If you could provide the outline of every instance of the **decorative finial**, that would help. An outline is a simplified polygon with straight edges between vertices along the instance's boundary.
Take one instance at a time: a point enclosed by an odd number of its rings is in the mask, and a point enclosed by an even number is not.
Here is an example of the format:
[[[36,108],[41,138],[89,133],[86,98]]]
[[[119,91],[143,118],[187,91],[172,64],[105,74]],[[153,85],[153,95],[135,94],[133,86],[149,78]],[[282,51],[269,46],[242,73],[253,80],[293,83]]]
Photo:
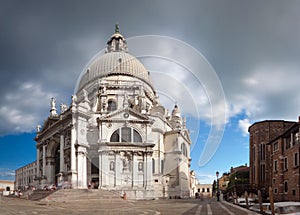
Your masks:
[[[120,33],[119,30],[119,26],[117,22],[115,25],[115,33]]]

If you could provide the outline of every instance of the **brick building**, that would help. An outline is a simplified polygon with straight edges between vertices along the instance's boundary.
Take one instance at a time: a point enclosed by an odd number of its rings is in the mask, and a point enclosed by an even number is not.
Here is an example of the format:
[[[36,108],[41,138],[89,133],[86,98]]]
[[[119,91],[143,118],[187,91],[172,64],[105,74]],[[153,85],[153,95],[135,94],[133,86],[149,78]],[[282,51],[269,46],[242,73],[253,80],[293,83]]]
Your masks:
[[[274,201],[300,201],[300,188],[299,190],[300,182],[300,176],[299,159],[300,149],[299,145],[300,141],[300,117],[299,121],[283,133],[270,141],[268,145],[270,149],[271,159],[271,169],[270,173],[271,177],[274,196]]]
[[[271,158],[270,145],[266,145],[272,140],[296,124],[296,122],[287,121],[281,120],[266,120],[264,121],[256,122],[250,126],[248,130],[250,138],[249,142],[250,148],[249,147],[250,155],[250,185],[252,188],[259,189],[264,193],[262,194],[268,194],[268,187],[271,186],[272,172],[270,168],[272,163]]]
[[[229,181],[229,175],[231,174],[227,173],[223,173],[222,175],[223,176],[219,178],[219,188],[221,191],[225,191],[227,189]]]

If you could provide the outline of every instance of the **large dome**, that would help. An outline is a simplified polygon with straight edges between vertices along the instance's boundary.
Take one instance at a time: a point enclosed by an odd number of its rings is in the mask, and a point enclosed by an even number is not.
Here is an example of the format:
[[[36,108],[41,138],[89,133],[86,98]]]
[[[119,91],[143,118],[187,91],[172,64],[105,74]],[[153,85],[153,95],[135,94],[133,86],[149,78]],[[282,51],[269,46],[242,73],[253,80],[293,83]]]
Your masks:
[[[112,35],[110,39],[107,43],[106,53],[96,58],[87,66],[80,79],[79,84],[77,88],[77,91],[82,89],[85,86],[95,80],[105,77],[113,75],[122,75],[131,76],[139,79],[147,83],[152,88],[152,84],[149,77],[148,72],[142,63],[135,57],[127,53],[127,46],[126,41],[120,33],[116,32],[116,33]]]

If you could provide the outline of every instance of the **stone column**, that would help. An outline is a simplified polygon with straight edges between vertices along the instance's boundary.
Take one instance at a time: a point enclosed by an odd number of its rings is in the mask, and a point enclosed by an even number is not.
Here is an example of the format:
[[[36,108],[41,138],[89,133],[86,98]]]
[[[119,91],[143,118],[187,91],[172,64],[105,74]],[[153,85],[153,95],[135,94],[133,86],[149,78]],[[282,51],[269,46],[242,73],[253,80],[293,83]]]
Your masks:
[[[64,179],[63,174],[64,176],[64,166],[65,168],[64,159],[64,138],[63,129],[60,134],[60,167],[58,181],[59,182],[65,181],[62,179]]]
[[[77,188],[77,173],[76,156],[76,150],[75,146],[76,142],[76,131],[74,126],[72,126],[71,131],[71,146],[70,161],[71,165],[70,169],[71,173],[71,183],[73,188]],[[75,123],[74,121],[73,123]]]
[[[43,163],[42,176],[45,176],[46,174],[46,146],[44,142],[43,149],[43,156],[42,160],[43,158]]]
[[[63,173],[64,171],[64,137],[63,133],[61,133],[60,138],[60,173]]]
[[[46,175],[47,179],[46,180],[48,184],[53,184],[55,180],[54,180],[56,176],[55,175],[55,162],[54,158],[48,157],[46,160]]]
[[[145,188],[146,188],[152,185],[152,164],[151,153],[147,152],[145,152],[144,157],[145,157],[144,161],[145,159],[144,166],[144,184]]]
[[[77,151],[77,157],[78,181],[78,188],[87,188],[87,160],[86,156],[87,152],[86,147],[82,146],[78,146]]]

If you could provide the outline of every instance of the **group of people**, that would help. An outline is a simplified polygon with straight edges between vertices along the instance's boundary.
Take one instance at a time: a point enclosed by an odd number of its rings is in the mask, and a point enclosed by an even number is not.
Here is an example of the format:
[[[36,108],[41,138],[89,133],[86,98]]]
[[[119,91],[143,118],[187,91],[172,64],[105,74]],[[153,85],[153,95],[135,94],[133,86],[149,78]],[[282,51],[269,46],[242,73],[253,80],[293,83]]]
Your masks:
[[[56,188],[57,188],[55,184],[51,184],[50,186],[46,185],[43,187],[43,190],[56,190]]]
[[[20,191],[22,190],[15,190],[14,192],[14,196],[19,198],[24,194]]]

